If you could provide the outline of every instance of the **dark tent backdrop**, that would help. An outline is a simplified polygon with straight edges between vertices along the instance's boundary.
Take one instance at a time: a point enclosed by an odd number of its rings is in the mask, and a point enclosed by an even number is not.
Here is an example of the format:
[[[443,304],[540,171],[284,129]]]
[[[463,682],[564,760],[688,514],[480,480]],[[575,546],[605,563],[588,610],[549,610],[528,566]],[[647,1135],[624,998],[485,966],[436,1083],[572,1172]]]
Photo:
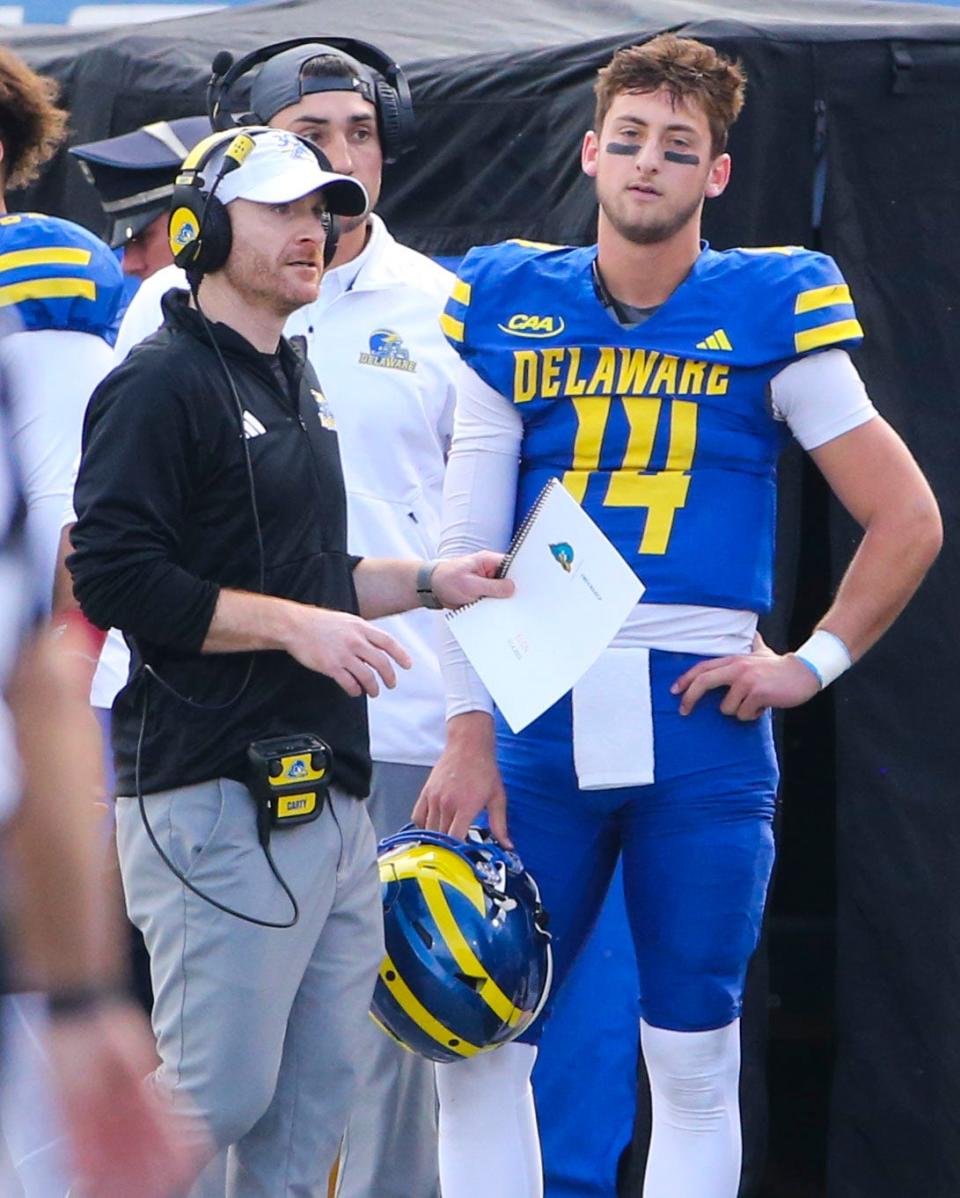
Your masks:
[[[199,111],[211,56],[224,45],[239,54],[276,39],[312,33],[370,37],[409,68],[419,117],[419,151],[393,169],[382,211],[400,238],[428,253],[458,255],[472,244],[513,236],[565,242],[589,240],[594,222],[591,188],[579,174],[576,149],[591,114],[591,77],[616,46],[666,27],[704,39],[743,59],[750,79],[748,106],[732,137],[734,180],[724,198],[707,207],[706,230],[714,246],[799,243],[835,254],[851,285],[868,335],[857,362],[881,411],[904,435],[935,487],[948,528],[945,551],[909,610],[879,647],[823,697],[783,721],[784,791],[781,861],[769,931],[769,961],[785,1060],[802,1073],[812,1053],[835,1050],[832,1087],[786,1096],[773,1104],[772,1139],[788,1157],[829,1105],[827,1193],[833,1198],[954,1198],[960,1193],[960,904],[954,899],[960,877],[960,738],[952,731],[960,711],[960,656],[954,600],[960,572],[953,536],[960,500],[956,455],[960,351],[956,329],[960,282],[960,13],[919,5],[786,0],[764,6],[598,0],[488,0],[464,13],[432,0],[337,0],[313,4],[293,1],[122,29],[87,31],[27,28],[9,32],[4,42],[62,83],[77,141],[119,133],[146,121]],[[808,466],[788,455],[783,485],[779,603],[768,633],[780,647],[802,640],[851,556],[857,533]],[[96,228],[99,214],[73,163],[62,157],[20,205],[70,215]],[[747,1102],[747,1184],[751,1193],[813,1194],[823,1192],[798,1156],[796,1189],[756,1186],[762,1167],[763,1112]],[[642,1135],[625,1175],[635,1179],[643,1153]]]

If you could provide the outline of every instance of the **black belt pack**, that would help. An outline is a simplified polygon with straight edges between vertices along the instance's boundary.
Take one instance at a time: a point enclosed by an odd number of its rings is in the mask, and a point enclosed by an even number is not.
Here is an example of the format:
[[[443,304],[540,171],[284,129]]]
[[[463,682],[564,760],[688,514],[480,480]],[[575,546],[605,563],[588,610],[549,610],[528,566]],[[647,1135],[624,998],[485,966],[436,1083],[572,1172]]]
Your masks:
[[[321,814],[327,795],[332,758],[330,747],[319,737],[310,732],[262,739],[251,743],[247,752],[249,767],[248,785],[257,805],[258,825],[261,840],[269,839],[271,829],[287,828],[314,821]]]

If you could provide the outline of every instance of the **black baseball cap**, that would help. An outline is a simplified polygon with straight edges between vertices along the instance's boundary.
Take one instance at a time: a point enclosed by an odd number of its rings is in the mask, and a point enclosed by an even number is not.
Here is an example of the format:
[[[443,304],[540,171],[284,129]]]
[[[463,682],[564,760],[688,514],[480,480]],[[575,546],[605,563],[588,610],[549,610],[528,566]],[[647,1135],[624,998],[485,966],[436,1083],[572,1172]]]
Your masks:
[[[96,189],[102,206],[110,221],[108,242],[112,248],[118,248],[136,236],[154,220],[169,210],[175,177],[185,157],[196,144],[212,131],[206,115],[155,122],[123,135],[70,147],[70,152],[78,159],[86,177]]]
[[[296,47],[275,56],[264,63],[251,85],[250,104],[253,117],[263,123],[268,123],[276,113],[300,101],[304,95],[334,91],[355,92],[376,106],[377,102],[377,74],[373,69],[334,46],[319,42]],[[332,56],[342,61],[351,70],[349,75],[326,73],[304,77],[302,73],[304,65],[312,58]]]

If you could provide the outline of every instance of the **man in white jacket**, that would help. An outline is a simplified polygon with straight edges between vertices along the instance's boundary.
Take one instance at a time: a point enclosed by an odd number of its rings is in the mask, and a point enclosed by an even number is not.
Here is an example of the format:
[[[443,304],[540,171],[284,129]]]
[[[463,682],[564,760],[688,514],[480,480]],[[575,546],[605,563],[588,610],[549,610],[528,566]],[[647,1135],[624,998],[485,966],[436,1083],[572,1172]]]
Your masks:
[[[454,281],[450,274],[426,257],[395,242],[380,217],[370,212],[343,225],[336,254],[324,275],[318,300],[293,315],[284,332],[302,337],[336,419],[348,500],[349,551],[373,557],[435,557],[446,455],[452,431],[458,360],[440,332],[438,318]],[[291,130],[315,142],[329,158],[333,171],[355,177],[366,187],[373,208],[380,193],[383,163],[400,151],[392,108],[384,122],[384,87],[393,102],[398,94],[376,69],[346,53],[320,42],[299,46],[268,58],[253,80],[249,99],[254,120]],[[364,1056],[366,1073],[343,1144],[338,1193],[343,1198],[436,1198],[438,1191],[433,1066],[400,1049],[370,1023],[370,1045]],[[407,649],[414,663],[394,692],[380,694],[369,710],[373,774],[369,811],[379,838],[408,822],[415,801],[443,746],[445,728],[436,613],[421,610],[381,621]],[[125,318],[116,347],[120,357],[160,324],[160,296],[171,287],[186,287],[181,272],[172,268],[158,272],[140,289]]]

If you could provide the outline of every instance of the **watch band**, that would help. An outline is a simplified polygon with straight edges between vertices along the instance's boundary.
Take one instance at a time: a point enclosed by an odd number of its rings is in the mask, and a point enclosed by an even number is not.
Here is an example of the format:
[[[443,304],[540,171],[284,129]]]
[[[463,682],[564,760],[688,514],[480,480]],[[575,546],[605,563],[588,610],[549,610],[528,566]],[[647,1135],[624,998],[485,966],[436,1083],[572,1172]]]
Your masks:
[[[432,589],[432,575],[438,564],[439,560],[430,560],[422,563],[417,571],[415,586],[420,606],[434,610],[440,610],[443,606]]]

